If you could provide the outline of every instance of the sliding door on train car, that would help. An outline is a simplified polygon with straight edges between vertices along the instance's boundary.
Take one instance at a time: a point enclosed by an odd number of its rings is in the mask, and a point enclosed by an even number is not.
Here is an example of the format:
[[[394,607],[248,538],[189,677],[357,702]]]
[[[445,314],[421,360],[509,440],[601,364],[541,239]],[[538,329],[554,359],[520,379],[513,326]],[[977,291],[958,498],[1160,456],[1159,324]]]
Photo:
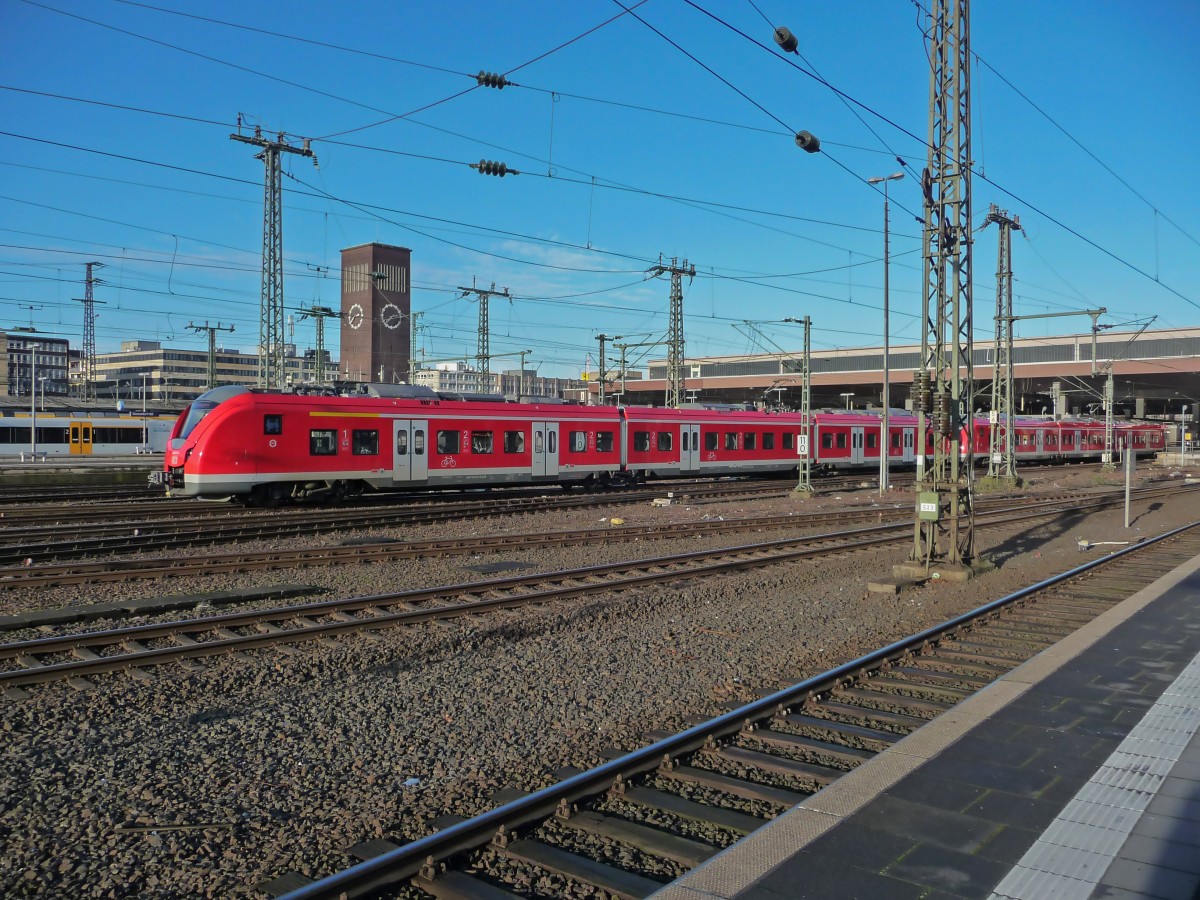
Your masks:
[[[85,422],[71,422],[69,426],[69,455],[91,455],[93,442],[93,429],[91,423]]]
[[[427,446],[428,424],[427,420],[393,420],[394,438],[393,478],[396,483],[409,482],[424,483],[428,477],[428,450]]]
[[[682,424],[680,439],[680,459],[682,472],[698,472],[700,468],[700,424]]]
[[[546,422],[532,422],[532,473],[534,477],[547,476],[557,476],[559,472],[559,459],[558,450],[559,428],[558,423]]]
[[[915,458],[914,442],[915,433],[914,429],[907,428],[902,431],[903,456],[902,461],[906,463],[914,462]]]
[[[851,433],[850,464],[855,465],[864,463],[865,459],[864,444],[864,427],[855,426],[850,429]]]

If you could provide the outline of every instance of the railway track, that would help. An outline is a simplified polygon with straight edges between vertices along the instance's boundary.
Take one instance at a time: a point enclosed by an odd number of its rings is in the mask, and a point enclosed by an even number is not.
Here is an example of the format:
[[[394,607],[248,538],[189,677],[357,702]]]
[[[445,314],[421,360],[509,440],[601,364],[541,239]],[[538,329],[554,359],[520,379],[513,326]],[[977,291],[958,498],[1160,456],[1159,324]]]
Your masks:
[[[25,558],[74,558],[82,555],[195,545],[341,531],[351,527],[410,526],[475,517],[491,517],[558,509],[645,503],[671,492],[680,502],[747,499],[773,495],[786,495],[793,485],[775,480],[764,482],[712,482],[676,488],[610,490],[575,494],[525,493],[509,496],[481,493],[466,500],[420,498],[419,502],[398,506],[394,495],[385,502],[332,508],[299,507],[282,510],[251,510],[236,506],[191,501],[165,509],[153,504],[154,518],[147,518],[145,508],[65,510],[51,514],[37,513],[26,518],[4,514],[7,527],[0,535],[0,565],[19,563]]]
[[[519,883],[551,884],[563,896],[581,896],[589,887],[623,899],[644,897],[839,778],[1162,575],[1200,553],[1200,523],[1194,523],[1031,586],[821,674],[767,693],[763,698],[675,734],[648,734],[647,745],[587,771],[559,769],[559,783],[533,793],[502,791],[495,809],[469,820],[446,815],[435,822],[436,833],[404,845],[377,838],[346,851],[363,862],[316,882],[292,872],[257,886],[268,894],[298,900],[361,896],[410,883],[437,898],[512,898]]]
[[[471,583],[212,616],[0,644],[0,689],[13,700],[26,697],[25,687],[64,679],[81,690],[94,687],[88,676],[122,671],[144,680],[155,678],[147,669],[174,662],[192,666],[200,658],[400,626],[414,626],[526,606],[692,578],[702,577],[909,540],[911,521],[708,550],[701,550],[624,562]],[[1056,517],[1063,511],[1038,502],[1033,509],[1000,510],[977,519],[979,528]],[[1122,503],[1121,497],[1098,497],[1070,503],[1070,509],[1101,508]]]
[[[569,546],[596,540],[597,532],[561,532],[517,533],[407,542],[391,540],[356,542],[341,546],[219,554],[200,557],[181,557],[87,561],[58,564],[22,565],[0,553],[0,591],[17,589],[247,571],[389,561],[408,558],[502,552],[506,550]],[[657,525],[615,526],[600,531],[606,543],[652,539],[683,539],[691,536],[839,523],[879,521],[912,518],[910,505],[897,505],[848,508],[832,512],[697,521]],[[110,552],[162,549],[178,546],[165,535],[130,535],[127,529],[120,539],[100,539],[86,545]],[[1068,491],[1038,496],[1035,502],[1060,506],[1094,499],[1097,494]],[[73,544],[68,548],[39,552],[23,549],[18,553],[61,558],[86,552],[85,547]],[[256,525],[225,540],[238,540],[296,534],[296,530],[264,533]],[[406,521],[395,514],[383,524],[393,527],[429,524],[440,519],[425,519],[423,510]],[[1140,488],[1134,496],[1140,501],[1176,494],[1179,488]],[[1015,504],[1011,497],[997,497],[978,501],[975,508],[982,512]],[[439,508],[430,511],[436,516],[454,516],[451,511]],[[185,532],[181,543],[185,545],[197,539]],[[204,543],[218,543],[217,535],[209,535]],[[370,523],[355,521],[356,527],[370,527]]]

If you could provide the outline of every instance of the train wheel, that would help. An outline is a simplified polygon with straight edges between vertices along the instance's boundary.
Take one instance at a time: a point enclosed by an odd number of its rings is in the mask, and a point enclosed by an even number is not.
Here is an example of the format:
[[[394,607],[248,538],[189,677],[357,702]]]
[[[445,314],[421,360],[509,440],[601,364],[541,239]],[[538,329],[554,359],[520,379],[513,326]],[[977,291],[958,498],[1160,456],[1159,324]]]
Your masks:
[[[339,480],[332,483],[328,494],[329,502],[335,504],[344,501],[348,494],[347,486],[345,481]]]
[[[264,486],[261,495],[262,499],[260,505],[269,508],[275,508],[284,504],[287,500],[289,496],[288,485],[279,482]]]

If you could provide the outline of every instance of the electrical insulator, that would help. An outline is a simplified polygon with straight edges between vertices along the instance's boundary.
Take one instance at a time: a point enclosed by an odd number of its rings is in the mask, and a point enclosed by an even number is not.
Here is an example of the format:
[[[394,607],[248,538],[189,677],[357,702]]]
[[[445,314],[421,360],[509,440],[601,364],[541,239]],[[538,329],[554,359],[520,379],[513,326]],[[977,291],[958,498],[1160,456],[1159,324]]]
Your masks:
[[[499,89],[511,84],[503,74],[480,71],[476,77],[477,83],[481,86]]]
[[[926,370],[915,371],[910,395],[913,401],[914,411],[919,411],[927,414],[931,413],[931,392],[930,388],[931,378],[930,373]]]
[[[482,160],[477,164],[472,164],[472,168],[476,168],[480,174],[491,175],[502,177],[509,173],[518,174],[515,170],[511,170],[502,162],[487,160]]]
[[[815,153],[819,151],[820,147],[820,143],[819,139],[808,131],[801,131],[795,135],[795,141],[798,147],[808,153]]]
[[[776,43],[786,52],[798,54],[798,40],[792,32],[787,28],[782,26],[775,29],[774,36]]]
[[[953,431],[953,418],[951,410],[951,396],[943,391],[933,395],[933,410],[934,429],[937,434],[948,437]]]

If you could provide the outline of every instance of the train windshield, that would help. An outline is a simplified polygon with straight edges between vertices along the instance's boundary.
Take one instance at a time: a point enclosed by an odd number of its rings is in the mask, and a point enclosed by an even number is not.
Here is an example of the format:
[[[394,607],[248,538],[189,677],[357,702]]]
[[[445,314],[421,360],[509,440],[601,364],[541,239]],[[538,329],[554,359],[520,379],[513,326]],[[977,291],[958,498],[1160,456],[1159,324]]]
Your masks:
[[[183,439],[187,438],[204,417],[224,401],[234,396],[249,392],[245,387],[237,386],[224,386],[208,391],[200,396],[190,404],[182,427],[176,437]]]

